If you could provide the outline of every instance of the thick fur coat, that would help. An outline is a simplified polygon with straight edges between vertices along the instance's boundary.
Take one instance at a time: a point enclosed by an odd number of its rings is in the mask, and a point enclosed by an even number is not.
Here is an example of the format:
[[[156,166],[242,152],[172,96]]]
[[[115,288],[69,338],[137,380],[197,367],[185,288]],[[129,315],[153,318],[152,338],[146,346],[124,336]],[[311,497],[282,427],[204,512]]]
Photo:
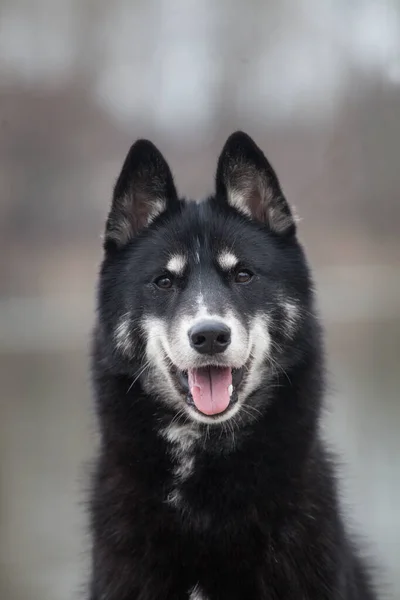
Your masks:
[[[99,279],[97,322],[94,333],[92,371],[101,439],[90,504],[93,547],[90,600],[375,600],[366,570],[346,530],[339,508],[333,465],[320,438],[319,423],[324,391],[324,356],[321,331],[315,312],[310,271],[296,233],[296,224],[272,167],[256,144],[243,132],[230,136],[218,161],[215,195],[200,203],[179,199],[168,164],[152,143],[142,140],[133,144],[117,181],[105,233],[104,256]]]

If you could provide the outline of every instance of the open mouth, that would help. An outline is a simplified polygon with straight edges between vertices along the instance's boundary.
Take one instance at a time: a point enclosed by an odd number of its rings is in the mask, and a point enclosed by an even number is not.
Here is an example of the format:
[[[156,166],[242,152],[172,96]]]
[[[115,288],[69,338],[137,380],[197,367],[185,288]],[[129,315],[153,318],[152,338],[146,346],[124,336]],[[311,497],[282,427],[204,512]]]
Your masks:
[[[238,390],[242,381],[244,372],[244,367],[237,369],[227,367],[205,366],[206,367],[195,368],[184,371],[177,372],[177,378],[179,383],[186,395],[186,402],[193,409],[201,413],[210,417],[220,415],[228,411],[237,402],[238,396]]]

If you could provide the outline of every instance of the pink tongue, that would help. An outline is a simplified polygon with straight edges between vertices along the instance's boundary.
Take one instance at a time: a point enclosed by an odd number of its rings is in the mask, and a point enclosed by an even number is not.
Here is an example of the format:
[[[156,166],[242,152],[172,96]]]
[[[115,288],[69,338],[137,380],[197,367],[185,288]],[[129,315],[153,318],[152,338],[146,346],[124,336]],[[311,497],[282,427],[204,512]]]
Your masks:
[[[207,415],[213,415],[223,412],[228,407],[230,400],[229,388],[232,384],[232,372],[230,368],[204,367],[206,368],[192,369],[188,370],[188,381],[191,394],[196,408],[201,412]]]

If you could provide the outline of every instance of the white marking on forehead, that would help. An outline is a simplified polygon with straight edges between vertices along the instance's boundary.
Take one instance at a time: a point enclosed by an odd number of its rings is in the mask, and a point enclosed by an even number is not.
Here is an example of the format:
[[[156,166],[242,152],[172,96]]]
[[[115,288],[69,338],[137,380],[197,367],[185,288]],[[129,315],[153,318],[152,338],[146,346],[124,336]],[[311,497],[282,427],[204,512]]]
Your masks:
[[[209,315],[208,307],[206,306],[203,294],[201,292],[197,298],[198,312],[196,316],[198,318]]]
[[[170,257],[168,262],[166,266],[167,270],[176,275],[182,275],[185,269],[187,262],[187,258],[183,255],[175,254]]]
[[[238,259],[232,252],[228,251],[223,251],[218,255],[217,260],[220,266],[223,270],[230,270],[234,268],[238,263]]]

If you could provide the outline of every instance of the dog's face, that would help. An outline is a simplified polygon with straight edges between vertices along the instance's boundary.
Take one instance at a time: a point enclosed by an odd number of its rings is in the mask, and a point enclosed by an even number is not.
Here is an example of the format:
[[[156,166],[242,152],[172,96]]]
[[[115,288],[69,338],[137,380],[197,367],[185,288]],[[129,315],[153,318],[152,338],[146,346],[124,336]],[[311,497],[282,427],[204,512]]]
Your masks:
[[[236,133],[228,139],[217,164],[216,195],[201,203],[178,200],[170,171],[164,159],[150,142],[140,141],[132,146],[116,185],[113,202],[106,229],[105,251],[100,290],[100,311],[108,344],[119,369],[129,375],[133,384],[137,379],[149,395],[196,421],[217,424],[240,414],[242,418],[256,418],[262,409],[263,399],[257,390],[278,385],[279,378],[299,357],[299,338],[311,300],[307,268],[295,234],[295,224],[274,172],[259,148],[244,133]]]

